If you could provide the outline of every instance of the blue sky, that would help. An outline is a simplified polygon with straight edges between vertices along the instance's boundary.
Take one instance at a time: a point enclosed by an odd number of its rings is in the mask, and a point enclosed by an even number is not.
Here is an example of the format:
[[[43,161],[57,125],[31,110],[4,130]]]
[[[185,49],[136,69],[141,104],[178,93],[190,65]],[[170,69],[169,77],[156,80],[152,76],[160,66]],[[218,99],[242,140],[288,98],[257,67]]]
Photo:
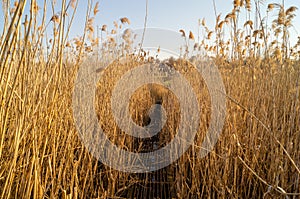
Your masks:
[[[212,0],[149,0],[148,19],[148,27],[164,28],[176,31],[183,28],[187,32],[191,30],[196,34],[197,30],[198,19],[205,17],[207,24],[213,30],[215,18]],[[108,25],[108,29],[112,29],[113,25],[113,21],[117,21],[122,17],[128,17],[131,22],[130,28],[134,29],[143,27],[145,14],[145,0],[99,0],[99,12],[96,17],[94,24],[100,27],[104,24]],[[73,37],[82,35],[87,4],[87,0],[79,0],[79,6],[70,36]],[[232,10],[232,1],[226,0],[216,0],[217,13],[222,13],[222,19]],[[300,31],[300,13],[298,9],[296,12],[297,16],[294,21],[295,28],[298,32],[293,29],[291,29],[292,40],[295,41]],[[300,8],[300,0],[285,0],[286,8],[293,4],[299,8]],[[0,16],[0,27],[3,28],[3,13],[1,7]],[[273,1],[264,0],[265,5],[272,2],[282,2],[277,0]],[[60,1],[57,0],[57,5],[56,12],[59,12]],[[47,18],[51,19],[50,6]],[[37,0],[38,3],[41,7],[43,0]]]
[[[205,17],[208,25],[212,28],[215,20],[213,5],[213,1],[211,0],[149,0],[148,27],[155,27],[173,29],[177,31],[180,29],[192,30],[196,31],[197,27],[198,19]],[[102,0],[99,7],[100,11],[96,18],[95,23],[100,25],[104,24],[111,25],[113,21],[125,16],[129,18],[131,22],[131,28],[142,28],[143,26],[145,14],[145,0]],[[216,0],[216,5],[218,14],[221,13],[223,18],[232,10],[232,1],[226,0]],[[80,10],[78,14],[78,18],[85,15],[85,9],[86,5],[85,1],[80,1]],[[294,5],[300,8],[300,1],[286,1],[286,7]],[[269,3],[279,1],[265,1],[266,6]],[[300,16],[297,16],[295,21],[300,19]],[[297,15],[300,15],[299,10],[297,10]]]

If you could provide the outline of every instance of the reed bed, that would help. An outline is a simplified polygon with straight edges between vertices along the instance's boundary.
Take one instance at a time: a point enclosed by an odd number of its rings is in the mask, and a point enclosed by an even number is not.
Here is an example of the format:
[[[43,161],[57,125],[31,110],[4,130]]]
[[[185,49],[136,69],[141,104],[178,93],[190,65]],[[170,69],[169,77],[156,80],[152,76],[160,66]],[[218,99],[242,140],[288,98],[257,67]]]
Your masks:
[[[132,174],[117,171],[106,166],[93,157],[81,142],[73,119],[72,96],[76,75],[83,59],[93,56],[98,56],[97,64],[102,63],[101,57],[125,55],[131,43],[125,39],[123,47],[117,46],[112,36],[121,31],[131,22],[125,17],[116,22],[114,30],[108,30],[104,24],[100,31],[107,34],[105,45],[99,47],[102,37],[97,37],[93,20],[99,10],[99,4],[88,0],[87,7],[85,30],[81,38],[68,38],[77,8],[79,2],[62,0],[60,4],[61,13],[53,11],[52,17],[46,16],[48,4],[38,5],[35,0],[12,3],[2,0],[5,23],[1,37],[0,70],[0,198],[218,198],[300,198],[300,93],[299,81],[300,75],[299,48],[300,42],[294,45],[290,44],[289,33],[297,7],[284,8],[284,4],[269,4],[265,14],[260,9],[260,1],[233,1],[233,10],[224,17],[216,15],[216,26],[212,29],[206,26],[205,20],[199,20],[199,30],[202,29],[203,35],[186,34],[184,30],[179,30],[187,40],[197,40],[193,50],[200,52],[196,57],[196,63],[209,56],[218,66],[226,88],[227,110],[224,128],[214,150],[202,160],[196,156],[210,119],[210,102],[208,92],[202,78],[195,71],[191,63],[182,58],[168,61],[169,66],[181,72],[197,91],[197,99],[201,107],[201,121],[195,141],[188,151],[178,160],[169,166],[159,171],[143,174]],[[153,58],[138,54],[129,58],[126,64],[114,62],[105,70],[99,70],[105,77],[98,82],[96,97],[96,110],[100,124],[112,142],[124,149],[135,152],[145,152],[153,150],[146,145],[152,140],[138,140],[127,135],[118,128],[109,110],[111,89],[122,74],[140,64],[153,62]],[[148,111],[152,104],[160,100],[169,117],[158,137],[161,148],[168,143],[176,133],[179,121],[179,103],[174,94],[163,87],[155,84],[139,88],[132,97],[130,103],[130,112],[134,121],[141,125],[149,124]],[[277,13],[271,24],[263,23],[263,17],[270,17]],[[250,17],[243,23],[238,14],[243,11]],[[30,15],[24,15],[25,4],[30,6]],[[53,30],[53,39],[47,36],[48,30]],[[37,13],[43,14],[42,21],[37,21]]]

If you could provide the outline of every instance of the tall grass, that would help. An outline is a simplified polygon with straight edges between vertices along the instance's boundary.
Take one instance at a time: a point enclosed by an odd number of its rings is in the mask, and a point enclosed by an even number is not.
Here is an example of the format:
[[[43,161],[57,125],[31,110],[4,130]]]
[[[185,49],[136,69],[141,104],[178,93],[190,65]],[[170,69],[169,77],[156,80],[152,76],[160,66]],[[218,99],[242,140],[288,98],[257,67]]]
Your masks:
[[[115,23],[115,28],[109,31],[106,26],[102,26],[102,32],[108,33],[108,42],[97,51],[101,38],[96,36],[92,17],[98,13],[98,4],[88,0],[84,36],[72,39],[68,36],[78,6],[77,1],[60,1],[61,12],[56,14],[53,0],[51,8],[47,7],[47,1],[42,5],[37,5],[35,0],[28,1],[24,0],[12,4],[3,0],[5,24],[1,35],[0,68],[0,198],[171,198],[285,198],[300,198],[300,113],[299,80],[300,76],[299,49],[300,42],[294,46],[290,43],[289,32],[296,7],[285,8],[283,4],[269,4],[266,16],[271,18],[270,12],[277,13],[272,24],[263,23],[263,16],[259,1],[234,1],[233,10],[223,18],[216,15],[216,25],[214,29],[207,27],[204,20],[200,21],[199,28],[203,28],[205,34],[202,39],[200,34],[195,49],[206,56],[216,55],[213,59],[218,66],[223,78],[227,94],[227,112],[225,126],[214,150],[202,160],[196,156],[210,119],[210,101],[203,81],[190,64],[182,59],[170,60],[168,64],[180,71],[191,83],[193,87],[198,89],[197,98],[201,106],[201,119],[200,128],[193,145],[180,159],[168,167],[159,171],[145,174],[132,174],[116,171],[97,161],[80,142],[74,122],[72,110],[72,94],[76,75],[82,59],[95,52],[100,60],[104,55],[115,56],[126,53],[128,45],[120,48],[110,36],[122,31],[119,26],[131,22],[126,17]],[[103,71],[104,78],[98,82],[96,108],[100,124],[113,142],[120,147],[130,151],[152,151],[146,146],[149,140],[138,140],[128,136],[117,127],[109,110],[111,89],[122,74],[140,64],[154,60],[143,56],[132,57],[126,64],[116,62]],[[130,110],[133,119],[137,124],[146,125],[149,121],[147,113],[153,103],[161,101],[167,112],[168,118],[166,125],[159,135],[160,148],[169,142],[176,133],[179,121],[179,104],[174,94],[159,85],[148,85],[137,90],[131,99]],[[247,21],[241,22],[239,10],[247,13]],[[24,16],[25,4],[31,5],[30,15]],[[49,38],[47,34],[49,30],[53,30],[54,38]],[[52,10],[52,16],[46,16],[48,8]],[[42,20],[37,20],[37,13],[42,14]],[[188,39],[197,38],[191,32]]]

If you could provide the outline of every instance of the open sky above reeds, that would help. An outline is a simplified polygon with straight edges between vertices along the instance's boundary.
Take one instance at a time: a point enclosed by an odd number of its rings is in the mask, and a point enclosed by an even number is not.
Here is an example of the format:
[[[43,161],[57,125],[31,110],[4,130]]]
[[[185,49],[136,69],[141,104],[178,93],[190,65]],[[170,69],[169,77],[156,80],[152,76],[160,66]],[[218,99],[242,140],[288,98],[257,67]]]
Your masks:
[[[150,27],[170,29],[176,31],[182,29],[193,32],[197,35],[198,20],[205,18],[208,27],[213,29],[216,17],[215,16],[214,4],[212,0],[189,0],[185,1],[179,0],[149,0],[147,26]],[[131,23],[130,28],[135,29],[143,28],[144,24],[146,4],[146,0],[99,0],[99,12],[96,17],[94,24],[100,28],[105,24],[109,30],[113,29],[113,21],[117,21],[122,17],[126,17],[130,19]],[[84,31],[84,25],[87,6],[87,0],[79,0],[79,6],[76,14],[75,19],[70,36],[72,38],[81,36]],[[232,1],[215,0],[217,14],[221,14],[221,18],[223,18],[232,10]],[[296,43],[297,38],[300,34],[300,10],[297,10],[293,25],[295,26],[290,31],[292,43]],[[282,3],[282,0],[261,0],[261,15],[265,16],[266,12],[266,8],[269,3]],[[295,6],[300,8],[300,1],[294,0],[285,0],[285,7]],[[0,5],[0,32],[3,28],[3,15],[2,5]],[[47,13],[47,18],[50,20],[52,16],[51,4],[52,0],[47,2],[49,5]],[[55,13],[59,13],[60,1],[56,1]],[[276,10],[270,14],[269,20],[272,21],[276,15]],[[242,10],[241,23],[246,19],[244,10]],[[43,0],[37,0],[39,7],[43,6]],[[252,5],[252,11],[254,16],[255,9],[255,5]],[[38,17],[42,18],[42,8]],[[29,4],[25,12],[29,13]],[[49,30],[49,36],[51,36],[51,30]],[[94,0],[94,3],[98,2]]]

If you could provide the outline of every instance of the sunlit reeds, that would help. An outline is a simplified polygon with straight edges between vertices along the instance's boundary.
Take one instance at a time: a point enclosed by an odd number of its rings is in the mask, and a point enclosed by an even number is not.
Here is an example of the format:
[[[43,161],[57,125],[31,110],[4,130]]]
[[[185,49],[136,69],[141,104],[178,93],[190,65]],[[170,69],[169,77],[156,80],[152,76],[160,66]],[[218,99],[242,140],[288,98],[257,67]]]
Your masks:
[[[143,63],[158,61],[151,57],[142,49],[138,55],[130,54],[133,34],[129,28],[130,20],[125,16],[114,22],[112,30],[105,24],[96,29],[94,19],[101,8],[97,2],[87,1],[84,34],[74,38],[68,37],[78,5],[78,1],[51,1],[51,7],[47,6],[47,1],[40,5],[35,0],[14,2],[2,1],[5,24],[0,39],[0,198],[9,198],[159,198],[298,198],[300,194],[300,89],[299,85],[300,71],[299,63],[300,47],[300,40],[295,44],[291,44],[290,31],[297,8],[274,3],[268,4],[265,16],[255,7],[260,5],[258,1],[233,0],[233,9],[224,15],[216,15],[215,26],[211,29],[204,19],[198,21],[199,28],[198,35],[182,29],[178,31],[186,40],[187,45],[195,41],[194,51],[200,53],[196,57],[195,63],[201,64],[201,57],[210,57],[217,65],[223,78],[227,94],[227,112],[225,125],[215,149],[203,159],[198,158],[197,153],[210,120],[210,101],[205,84],[192,65],[182,58],[165,60],[165,64],[181,72],[198,91],[197,95],[202,111],[200,128],[193,145],[178,161],[161,171],[162,177],[156,179],[155,185],[151,184],[150,178],[158,174],[145,174],[141,175],[118,172],[104,165],[92,156],[80,141],[75,127],[72,110],[72,94],[76,75],[82,59],[96,54],[99,58],[97,65],[103,62],[102,58],[107,56],[116,57],[122,55],[128,58],[127,63],[114,62],[106,69],[99,68],[96,72],[103,74],[103,78],[98,84],[96,110],[100,123],[113,143],[124,149],[131,151],[140,151],[147,150],[143,144],[122,132],[115,123],[111,113],[109,95],[113,86],[125,72]],[[172,92],[161,86],[155,84],[139,88],[131,98],[130,112],[134,121],[142,126],[149,123],[148,110],[154,102],[161,101],[168,114],[168,120],[160,135],[160,146],[163,146],[171,140],[176,133],[180,114],[178,101]],[[125,45],[118,46],[114,36],[120,33]],[[31,12],[26,17],[24,14],[25,4],[29,4]],[[243,10],[249,16],[244,22],[240,16]],[[264,17],[268,18],[272,23],[261,23]],[[148,187],[156,187],[156,192],[150,192]],[[250,15],[252,9],[257,9],[255,16]],[[37,21],[37,14],[43,17],[41,21]],[[50,8],[52,16],[45,15]],[[61,10],[54,10],[58,3]],[[156,53],[161,53],[162,49],[158,48]]]

